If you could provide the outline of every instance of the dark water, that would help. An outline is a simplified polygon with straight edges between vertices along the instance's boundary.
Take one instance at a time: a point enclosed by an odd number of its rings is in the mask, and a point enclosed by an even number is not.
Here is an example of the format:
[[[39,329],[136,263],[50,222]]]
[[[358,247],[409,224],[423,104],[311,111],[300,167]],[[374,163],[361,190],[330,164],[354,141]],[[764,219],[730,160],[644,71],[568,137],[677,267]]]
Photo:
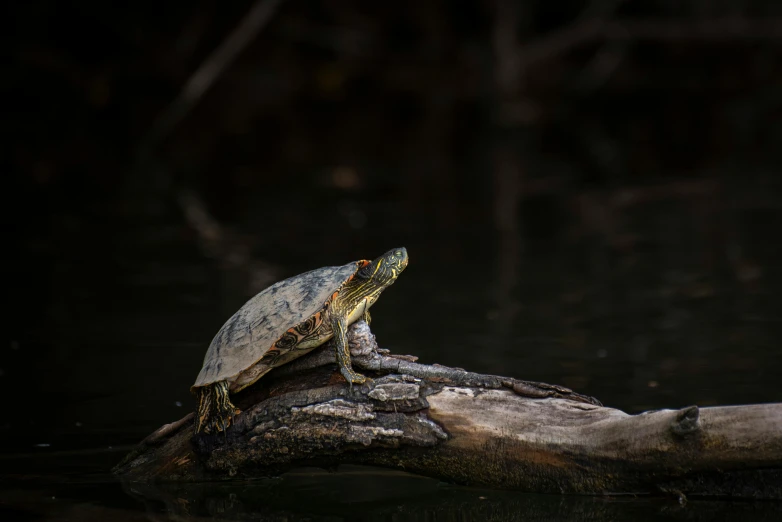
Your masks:
[[[676,498],[563,496],[530,494],[462,487],[400,472],[345,465],[334,473],[312,468],[296,470],[278,478],[244,481],[156,485],[122,484],[98,470],[120,456],[120,451],[56,455],[35,459],[32,467],[6,477],[0,490],[0,516],[4,520],[126,520],[206,520],[332,521],[347,520],[388,521],[458,521],[476,520],[497,521],[533,520],[570,521],[608,520],[738,520],[777,521],[782,515],[782,505],[778,502],[756,502],[713,500],[690,500],[683,505]],[[53,464],[60,470],[69,469],[69,474],[39,475],[33,470]],[[14,470],[22,462],[3,460],[4,468]]]
[[[145,219],[109,212],[101,219],[55,215],[13,260],[25,289],[17,292],[12,339],[3,348],[0,384],[3,396],[0,516],[3,520],[285,520],[734,520],[780,520],[780,504],[694,500],[682,507],[675,499],[562,497],[491,491],[445,485],[435,480],[375,469],[299,470],[275,480],[154,487],[120,485],[106,473],[133,444],[164,423],[183,417],[194,405],[188,389],[199,370],[206,345],[224,320],[264,283],[199,252],[192,230],[173,210]],[[579,231],[579,219],[553,204],[525,211],[523,227],[503,234],[481,219],[444,228],[428,218],[396,220],[400,201],[360,203],[347,199],[336,207],[349,209],[324,218],[314,201],[311,222],[324,221],[323,229],[299,228],[295,238],[273,230],[253,253],[272,265],[272,279],[320,266],[378,255],[393,246],[407,246],[411,259],[409,268],[373,310],[373,328],[382,346],[432,362],[565,385],[629,412],[687,406],[782,401],[782,291],[782,250],[777,243],[781,211],[734,210],[703,221],[688,203],[661,204],[625,215],[623,245]],[[263,215],[247,204],[244,230],[263,230]]]

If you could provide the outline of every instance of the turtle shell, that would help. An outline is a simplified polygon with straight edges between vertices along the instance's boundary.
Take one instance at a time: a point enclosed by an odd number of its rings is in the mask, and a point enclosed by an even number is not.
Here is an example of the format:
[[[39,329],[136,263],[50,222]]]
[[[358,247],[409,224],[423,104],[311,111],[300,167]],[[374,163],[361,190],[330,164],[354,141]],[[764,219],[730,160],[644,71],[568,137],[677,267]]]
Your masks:
[[[341,266],[321,268],[278,282],[259,293],[242,306],[234,315],[230,317],[213,338],[205,356],[202,368],[193,386],[199,387],[226,380],[230,383],[242,372],[252,367],[266,355],[285,334],[293,327],[301,324],[323,311],[328,301],[366,262],[358,261]]]

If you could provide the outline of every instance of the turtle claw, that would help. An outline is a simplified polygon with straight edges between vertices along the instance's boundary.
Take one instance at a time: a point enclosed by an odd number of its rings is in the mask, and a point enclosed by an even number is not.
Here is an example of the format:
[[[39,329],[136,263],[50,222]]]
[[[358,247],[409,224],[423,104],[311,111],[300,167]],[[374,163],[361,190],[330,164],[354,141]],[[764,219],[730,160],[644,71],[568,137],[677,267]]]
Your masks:
[[[344,371],[344,369],[341,373],[346,380],[351,386],[354,384],[362,384],[366,382],[367,378],[365,376],[352,371]]]
[[[216,414],[214,418],[208,420],[202,430],[203,433],[208,434],[212,434],[223,433],[223,435],[227,436],[227,430],[233,423],[233,416],[222,416]]]
[[[351,371],[343,371],[342,373],[348,384],[351,394],[353,391],[353,384],[361,385],[372,381],[365,376],[355,372]]]

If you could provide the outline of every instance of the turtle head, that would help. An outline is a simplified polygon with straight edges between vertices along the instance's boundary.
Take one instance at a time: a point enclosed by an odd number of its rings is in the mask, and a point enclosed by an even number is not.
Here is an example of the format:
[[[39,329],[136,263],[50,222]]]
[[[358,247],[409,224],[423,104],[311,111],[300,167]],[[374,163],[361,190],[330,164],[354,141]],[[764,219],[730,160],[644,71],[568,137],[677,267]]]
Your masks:
[[[403,246],[389,251],[374,260],[358,271],[357,277],[361,279],[368,280],[376,284],[386,287],[394,283],[399,274],[407,267],[408,261],[407,251]]]

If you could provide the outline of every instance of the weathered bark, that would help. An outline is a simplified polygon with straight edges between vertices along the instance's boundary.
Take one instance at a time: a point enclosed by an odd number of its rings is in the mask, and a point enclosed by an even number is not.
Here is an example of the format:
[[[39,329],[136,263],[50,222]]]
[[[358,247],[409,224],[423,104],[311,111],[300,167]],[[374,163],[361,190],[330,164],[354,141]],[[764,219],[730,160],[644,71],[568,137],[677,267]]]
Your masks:
[[[377,348],[367,325],[361,321],[351,328],[350,337],[354,365],[375,379],[365,385],[349,387],[338,373],[329,346],[273,372],[237,397],[237,404],[243,411],[226,435],[192,436],[192,415],[156,431],[114,469],[117,474],[130,481],[177,481],[273,475],[301,465],[328,467],[343,463],[366,464],[401,469],[458,483],[531,491],[593,494],[654,493],[770,498],[782,498],[782,404],[661,410],[632,415],[600,405],[598,401],[562,387],[415,363],[414,356],[394,356]]]

